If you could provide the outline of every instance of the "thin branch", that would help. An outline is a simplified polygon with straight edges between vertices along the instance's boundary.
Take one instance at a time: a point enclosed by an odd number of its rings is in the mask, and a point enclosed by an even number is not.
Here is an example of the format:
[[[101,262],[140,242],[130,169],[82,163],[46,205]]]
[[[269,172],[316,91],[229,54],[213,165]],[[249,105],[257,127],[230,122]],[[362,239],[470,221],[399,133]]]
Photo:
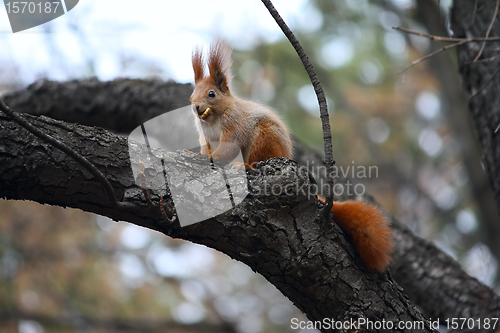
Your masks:
[[[412,67],[425,60],[441,52],[454,47],[467,43],[467,41],[462,41],[450,44],[449,44],[429,54],[414,61],[408,66],[402,70],[397,73],[400,74],[404,72]]]
[[[473,42],[496,42],[500,41],[500,37],[481,37],[463,38],[445,37],[427,34],[414,31],[405,28],[399,27],[391,27],[395,30],[401,31],[410,34],[414,35],[428,38],[434,41],[443,42],[462,42],[466,43]]]
[[[490,24],[490,28],[488,30],[487,36],[485,37],[461,38],[445,37],[427,34],[414,31],[405,28],[399,27],[393,27],[394,30],[402,31],[402,32],[422,37],[425,37],[437,42],[450,42],[453,44],[449,44],[425,56],[418,59],[413,62],[408,66],[402,70],[397,73],[400,74],[417,64],[439,53],[451,48],[464,44],[474,42],[484,42],[481,51],[477,54],[480,56],[486,42],[491,42],[500,41],[500,37],[488,37],[492,24]],[[497,5],[495,15],[496,16],[497,11],[500,0],[497,0]],[[474,62],[477,60],[475,58]]]
[[[327,103],[324,91],[311,63],[300,43],[275,8],[270,0],[261,0],[294,48],[302,62],[305,69],[308,74],[317,96],[320,109],[320,117],[322,122],[325,154],[325,162],[328,174],[327,183],[328,181],[328,191],[326,197],[326,204],[324,212],[322,213],[329,214],[333,205],[334,196],[333,185],[334,187],[333,168],[334,164],[331,132],[329,118]]]
[[[488,38],[492,28],[497,16],[499,7],[500,5],[500,0],[497,0],[494,13],[491,21],[486,33],[485,37]],[[485,47],[486,43],[484,41],[479,52],[474,59],[473,62],[474,63],[478,60],[482,53]]]
[[[487,58],[480,59],[477,61],[475,62],[479,63],[490,62],[495,60],[499,58],[500,57],[500,53],[498,54],[497,54]],[[474,62],[469,62],[465,64],[468,65],[470,65]],[[492,50],[494,51],[498,51],[498,49],[496,50]]]
[[[80,154],[62,142],[38,129],[11,109],[0,99],[0,110],[6,114],[18,124],[34,135],[48,143],[58,148],[73,158],[95,177],[96,177],[103,187],[108,198],[113,207],[119,208],[124,208],[129,205],[125,203],[119,202],[116,199],[115,193],[110,183],[101,172],[101,171],[94,166],[90,161]]]

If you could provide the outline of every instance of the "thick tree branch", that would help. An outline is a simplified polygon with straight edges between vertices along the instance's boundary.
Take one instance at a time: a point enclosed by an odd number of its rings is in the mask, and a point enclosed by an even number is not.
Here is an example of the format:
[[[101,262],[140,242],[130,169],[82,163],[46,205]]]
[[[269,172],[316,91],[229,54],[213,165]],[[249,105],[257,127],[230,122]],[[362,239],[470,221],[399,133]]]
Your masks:
[[[43,115],[52,118],[85,125],[102,127],[120,133],[128,133],[144,122],[164,113],[190,104],[189,99],[193,89],[192,84],[180,84],[156,80],[118,79],[107,82],[101,82],[95,79],[67,81],[63,83],[41,79],[27,88],[2,96],[5,103],[17,112],[38,115]]]
[[[476,319],[495,318],[500,317],[500,297],[494,291],[470,276],[462,270],[456,261],[429,242],[414,236],[410,230],[396,223],[393,225],[395,241],[398,245],[395,256],[395,263],[391,268],[391,273],[396,281],[401,285],[412,301],[419,306],[428,318],[440,318],[442,323],[447,318],[472,318]],[[470,332],[483,332],[476,327]]]
[[[458,316],[465,317],[470,313],[473,318],[499,317],[500,299],[492,290],[465,274],[453,259],[443,253],[430,243],[417,237],[404,226],[394,220],[392,224],[393,233],[396,240],[396,248],[390,273],[415,303],[431,318],[453,318]],[[119,80],[113,83],[90,80],[80,81],[87,89],[78,89],[78,81],[72,81],[67,88],[65,83],[46,81],[36,82],[25,90],[11,93],[4,98],[19,107],[25,112],[42,108],[49,114],[51,109],[59,110],[65,107],[72,112],[59,114],[66,120],[70,120],[80,116],[71,114],[81,112],[80,100],[70,98],[71,93],[83,94],[80,99],[92,99],[92,92],[101,91],[118,99],[123,98],[132,105],[143,105],[144,109],[136,107],[130,111],[133,119],[137,119],[136,114],[147,113],[149,108],[148,104],[126,96],[130,91],[119,87],[133,85],[134,80]],[[166,105],[176,104],[181,105],[184,98],[191,93],[192,87],[188,85],[171,85],[167,87],[159,81],[142,81],[136,87],[135,95],[137,99],[146,94],[140,90],[154,91],[155,89],[167,96],[174,96],[168,89],[184,92],[178,97],[179,102],[164,99]],[[295,147],[295,159],[301,165],[322,165],[321,157],[296,142]],[[134,186],[129,191],[129,196],[136,197],[136,202],[140,203],[138,215],[146,218],[153,214],[160,220],[159,212],[151,211],[142,200],[142,191]],[[107,119],[116,112],[108,106],[104,98],[93,102],[94,113],[101,114],[103,119]],[[123,165],[117,165],[113,170],[115,176],[109,174],[108,178],[128,179],[129,174],[121,174],[129,164],[125,161]],[[107,140],[108,133],[95,128],[94,138]],[[50,97],[55,90],[68,97],[62,100]],[[122,196],[124,187],[132,186],[126,182],[114,189]],[[127,126],[132,128],[141,124],[131,121]],[[111,121],[105,120],[101,125],[113,125]],[[113,149],[117,143],[105,145]],[[0,152],[0,166],[4,157]],[[140,218],[136,223],[145,223]],[[115,86],[120,92],[112,91]],[[65,128],[74,125],[65,124]],[[126,103],[121,107],[126,110]],[[45,174],[53,173],[52,169]]]
[[[0,115],[0,197],[11,199],[26,199],[55,205],[75,207],[154,229],[169,235],[209,246],[247,264],[268,279],[313,320],[364,318],[372,320],[424,320],[419,313],[386,274],[367,272],[355,255],[355,251],[336,226],[328,226],[320,215],[317,200],[308,195],[309,176],[293,162],[283,159],[268,160],[249,174],[249,184],[252,194],[233,210],[206,221],[182,228],[177,224],[167,224],[161,218],[158,210],[150,209],[142,199],[142,192],[132,177],[127,141],[104,130],[56,121],[45,117],[28,117],[36,126],[69,145],[93,162],[108,178],[119,196],[136,206],[135,210],[127,211],[116,210],[103,199],[105,195],[99,183],[83,168],[63,153],[28,133],[4,115]],[[170,153],[174,164],[191,164],[193,174],[198,173],[196,158],[188,153]],[[288,185],[288,190],[299,195],[271,195],[266,189]],[[199,200],[194,196],[185,195],[186,205],[199,205]],[[170,212],[174,210],[172,201],[168,197],[165,204]],[[432,331],[426,327],[422,332]],[[138,145],[136,149],[146,151]]]
[[[100,181],[107,196],[110,204],[111,204],[116,208],[125,208],[116,201],[116,199],[114,191],[111,185],[102,173],[91,163],[87,159],[65,144],[42,131],[8,107],[0,99],[0,110],[13,120],[32,134],[65,153],[73,158],[97,179]]]

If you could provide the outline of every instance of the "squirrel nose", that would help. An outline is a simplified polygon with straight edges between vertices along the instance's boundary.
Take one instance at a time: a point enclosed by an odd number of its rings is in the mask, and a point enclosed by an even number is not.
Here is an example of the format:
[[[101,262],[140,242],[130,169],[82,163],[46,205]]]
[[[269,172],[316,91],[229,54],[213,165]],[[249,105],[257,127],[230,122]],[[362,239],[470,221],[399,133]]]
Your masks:
[[[197,114],[201,113],[199,112],[200,106],[198,104],[194,103],[192,103],[192,108],[193,112],[197,113]]]
[[[195,106],[196,110],[196,112],[200,115],[206,110],[200,110],[200,105],[196,104]]]

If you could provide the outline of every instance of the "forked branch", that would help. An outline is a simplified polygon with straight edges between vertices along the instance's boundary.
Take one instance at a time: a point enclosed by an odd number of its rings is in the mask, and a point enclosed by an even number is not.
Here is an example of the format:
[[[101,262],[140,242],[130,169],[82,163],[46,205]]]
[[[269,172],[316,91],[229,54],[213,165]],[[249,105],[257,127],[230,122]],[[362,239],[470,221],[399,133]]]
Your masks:
[[[407,29],[400,27],[393,27],[393,29],[409,34],[417,36],[424,37],[436,42],[450,42],[451,44],[446,45],[441,48],[418,59],[414,61],[408,66],[399,72],[398,74],[400,74],[419,63],[430,58],[431,57],[440,53],[441,52],[454,47],[468,43],[479,42],[483,42],[482,47],[480,51],[474,60],[474,62],[478,61],[483,49],[486,42],[496,42],[500,41],[500,37],[489,37],[489,33],[486,37],[459,38],[453,37],[449,37],[437,36],[418,32]]]

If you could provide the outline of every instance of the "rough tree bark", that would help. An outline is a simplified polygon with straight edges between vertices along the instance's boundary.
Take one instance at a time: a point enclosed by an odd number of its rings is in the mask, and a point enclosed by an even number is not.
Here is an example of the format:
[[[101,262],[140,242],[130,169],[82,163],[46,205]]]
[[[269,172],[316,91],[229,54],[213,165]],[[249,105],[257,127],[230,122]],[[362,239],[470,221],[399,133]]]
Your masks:
[[[294,197],[250,196],[236,209],[213,219],[186,228],[172,227],[161,220],[159,210],[149,208],[142,200],[142,193],[132,179],[125,140],[103,130],[55,121],[48,118],[30,118],[50,133],[61,138],[94,162],[108,177],[119,194],[135,204],[136,208],[131,212],[116,211],[107,206],[102,188],[70,158],[27,134],[5,117],[0,119],[0,196],[12,199],[27,199],[59,205],[75,207],[145,226],[172,236],[206,244],[248,264],[274,284],[312,319],[365,317],[374,320],[378,318],[417,318],[407,300],[385,276],[366,272],[353,257],[354,252],[337,228],[330,228],[317,216],[318,207],[315,199],[298,196]],[[426,315],[435,318],[469,317],[473,318],[500,317],[500,300],[491,290],[463,272],[453,260],[429,243],[416,237],[394,220],[393,226],[397,247],[391,271],[394,277]],[[46,81],[36,83],[27,89],[4,97],[9,104],[22,111],[41,110],[63,109],[70,110],[62,117],[75,117],[70,114],[83,108],[77,104],[92,99],[94,92],[107,96],[112,95],[119,99],[120,95],[109,90],[119,86],[122,94],[131,95],[126,86],[137,90],[134,94],[140,98],[146,94],[142,89],[154,91],[161,96],[170,96],[164,89],[171,89],[158,82],[127,80],[106,84],[91,79],[81,84],[94,86],[83,96],[84,89],[77,89],[78,81],[72,82],[69,89],[62,83]],[[249,176],[252,186],[263,186],[263,179],[256,176],[261,171],[287,170],[292,177],[272,177],[266,182],[291,183],[308,186],[308,175],[298,171],[296,164],[277,159],[266,163]],[[103,98],[94,103],[94,111],[106,118],[108,113],[115,112]],[[150,102],[128,99],[129,104],[142,106],[147,113]],[[68,96],[63,103],[49,96],[55,91]],[[192,156],[179,154],[176,159],[187,162]],[[80,94],[80,99],[71,99],[69,91]],[[189,96],[191,88],[184,86],[185,91],[181,96]],[[169,212],[173,211],[172,203],[167,201]],[[297,161],[304,158],[304,153],[297,155]],[[128,128],[136,127],[138,123],[130,123]],[[126,110],[126,104],[115,106]],[[140,107],[131,112],[141,112]],[[179,106],[185,105],[180,98]],[[317,158],[309,153],[308,158]]]
[[[122,79],[106,82],[100,82],[96,79],[68,81],[63,84],[42,79],[31,85],[26,89],[4,96],[4,102],[18,112],[36,115],[42,115],[52,118],[85,125],[102,127],[120,133],[128,133],[144,122],[168,111],[185,106],[191,103],[189,99],[193,89],[191,84],[179,84],[172,81],[166,82],[158,80]]]
[[[253,193],[234,209],[215,218],[182,228],[176,223],[170,224],[162,220],[159,209],[151,208],[142,201],[142,192],[135,184],[131,170],[126,139],[101,129],[69,124],[43,117],[28,117],[32,123],[58,139],[70,145],[102,170],[112,183],[118,196],[136,206],[130,211],[117,210],[107,203],[101,185],[70,158],[31,135],[4,116],[0,114],[0,140],[2,147],[0,170],[0,196],[10,199],[27,199],[50,204],[78,208],[104,215],[116,220],[129,221],[164,233],[169,236],[188,240],[217,249],[249,265],[272,283],[312,320],[331,318],[342,321],[365,317],[372,321],[416,321],[425,320],[388,275],[366,271],[356,258],[352,246],[343,238],[339,230],[320,218],[318,202],[307,194],[310,181],[307,172],[300,170],[294,162],[282,159],[270,160],[249,174],[249,185]],[[196,167],[196,158],[189,153],[171,153],[172,163],[193,165],[192,173],[204,176]],[[265,189],[275,185],[283,187],[293,183],[291,190],[299,196],[276,196],[267,194]],[[191,206],[201,204],[195,197],[185,196],[185,203]],[[171,201],[167,200],[167,211],[172,212],[174,208]],[[424,332],[433,331],[427,327],[419,331]],[[198,193],[203,193],[212,188],[203,189]],[[228,171],[227,178],[235,177]]]
[[[500,58],[498,58],[498,42],[494,43],[486,43],[479,59],[474,61],[484,43],[469,43],[457,48],[460,71],[468,99],[469,109],[473,118],[478,138],[482,148],[483,163],[489,175],[491,184],[495,194],[497,206],[500,210],[500,100],[498,92],[500,84],[500,75],[496,75],[500,66]],[[497,1],[485,0],[472,1],[462,0],[456,0],[453,5],[451,19],[451,29],[456,37],[485,37],[491,24],[490,37],[500,36],[500,23],[497,17],[493,17]]]

